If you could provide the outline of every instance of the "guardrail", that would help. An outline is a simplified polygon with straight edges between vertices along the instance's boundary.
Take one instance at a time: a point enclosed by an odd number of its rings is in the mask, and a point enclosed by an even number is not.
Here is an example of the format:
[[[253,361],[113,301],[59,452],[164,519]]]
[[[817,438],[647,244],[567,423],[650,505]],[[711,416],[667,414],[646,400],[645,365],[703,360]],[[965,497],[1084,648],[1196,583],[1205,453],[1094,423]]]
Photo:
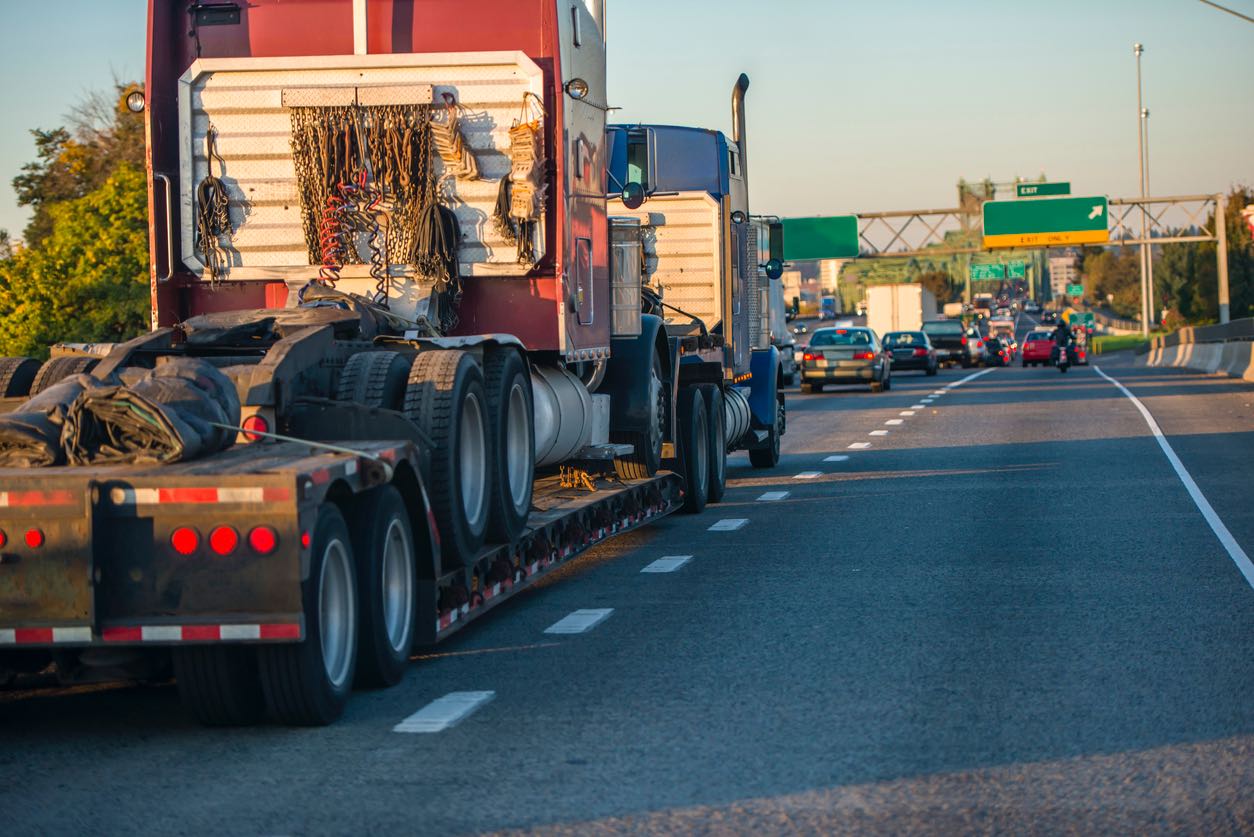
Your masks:
[[[1170,334],[1154,338],[1151,342],[1151,348],[1163,348],[1180,345],[1200,343],[1216,343],[1234,341],[1247,341],[1254,340],[1254,317],[1232,321],[1228,323],[1195,327],[1184,327]]]
[[[1127,331],[1140,331],[1140,326],[1139,321],[1125,319],[1112,316],[1098,309],[1089,308],[1088,310],[1094,314],[1095,321],[1107,327]]]

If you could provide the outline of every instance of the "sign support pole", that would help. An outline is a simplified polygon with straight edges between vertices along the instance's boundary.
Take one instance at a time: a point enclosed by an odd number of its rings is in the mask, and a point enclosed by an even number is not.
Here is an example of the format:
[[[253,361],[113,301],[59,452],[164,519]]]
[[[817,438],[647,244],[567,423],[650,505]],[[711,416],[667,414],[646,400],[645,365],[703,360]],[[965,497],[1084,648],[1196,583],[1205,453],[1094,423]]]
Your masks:
[[[1228,254],[1225,211],[1226,196],[1220,193],[1216,198],[1215,217],[1217,248],[1218,300],[1219,323],[1226,325],[1230,320],[1229,278],[1228,273]]]

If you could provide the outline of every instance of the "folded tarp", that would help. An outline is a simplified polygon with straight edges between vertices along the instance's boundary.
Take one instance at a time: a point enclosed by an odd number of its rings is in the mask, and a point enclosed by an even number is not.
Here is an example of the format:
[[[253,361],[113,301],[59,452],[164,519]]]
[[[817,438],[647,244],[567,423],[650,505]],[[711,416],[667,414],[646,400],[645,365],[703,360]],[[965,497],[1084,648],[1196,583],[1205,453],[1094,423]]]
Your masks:
[[[0,416],[0,467],[37,467],[64,464],[65,456],[61,443],[61,439],[66,416],[72,405],[85,390],[103,384],[90,376],[80,374],[63,380],[32,398],[11,413]]]
[[[69,462],[76,465],[132,463],[160,463],[190,460],[216,452],[232,445],[237,433],[214,425],[239,426],[240,405],[235,386],[228,377],[211,364],[197,359],[182,358],[168,361],[128,385],[101,385],[83,390],[66,411],[61,442]]]

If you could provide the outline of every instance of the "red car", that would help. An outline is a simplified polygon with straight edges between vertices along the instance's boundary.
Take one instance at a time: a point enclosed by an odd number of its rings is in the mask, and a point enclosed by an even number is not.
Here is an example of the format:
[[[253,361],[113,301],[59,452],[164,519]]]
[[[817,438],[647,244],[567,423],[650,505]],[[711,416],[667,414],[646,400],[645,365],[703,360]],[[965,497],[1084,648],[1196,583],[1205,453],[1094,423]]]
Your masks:
[[[1036,365],[1049,365],[1055,344],[1052,331],[1033,331],[1026,336],[1023,342],[1021,350],[1022,365],[1026,367]]]

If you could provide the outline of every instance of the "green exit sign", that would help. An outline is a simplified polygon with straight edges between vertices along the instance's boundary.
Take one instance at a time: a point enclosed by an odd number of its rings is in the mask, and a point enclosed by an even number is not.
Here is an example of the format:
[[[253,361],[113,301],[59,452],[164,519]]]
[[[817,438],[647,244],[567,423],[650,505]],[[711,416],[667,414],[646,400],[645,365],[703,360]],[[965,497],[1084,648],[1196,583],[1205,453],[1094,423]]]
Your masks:
[[[792,261],[852,258],[858,257],[860,252],[857,216],[841,216],[783,219],[783,247],[785,260]]]
[[[1070,182],[1057,182],[1055,183],[1022,183],[1016,184],[1016,193],[1018,198],[1050,196],[1063,196],[1071,194]]]
[[[1108,200],[1102,196],[1088,197],[1059,197],[1039,200],[1011,201],[988,201],[983,204],[983,242],[985,248],[1010,247],[1045,247],[1072,244],[1092,244],[1105,243],[1109,240],[1108,223]]]
[[[1005,278],[1005,265],[998,263],[989,263],[985,264],[970,264],[970,277],[972,281],[991,280],[1000,280]]]
[[[1067,295],[1075,297],[1082,296],[1084,292],[1083,284],[1067,284]]]
[[[1021,279],[1026,277],[1026,263],[1021,261],[1015,261],[1007,263],[1007,277],[1013,279]]]

